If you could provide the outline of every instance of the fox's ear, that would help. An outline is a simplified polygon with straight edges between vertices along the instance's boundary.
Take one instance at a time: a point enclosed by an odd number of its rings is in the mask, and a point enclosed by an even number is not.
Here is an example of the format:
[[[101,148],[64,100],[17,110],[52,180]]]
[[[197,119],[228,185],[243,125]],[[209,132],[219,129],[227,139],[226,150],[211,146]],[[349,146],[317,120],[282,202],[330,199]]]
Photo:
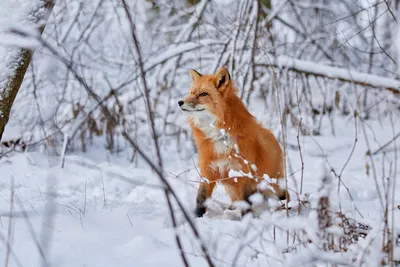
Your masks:
[[[195,82],[198,78],[202,76],[202,75],[195,70],[193,69],[191,69],[190,72],[191,77],[193,82]]]
[[[217,89],[224,85],[227,85],[231,79],[228,69],[224,67],[222,67],[215,73],[216,87]]]

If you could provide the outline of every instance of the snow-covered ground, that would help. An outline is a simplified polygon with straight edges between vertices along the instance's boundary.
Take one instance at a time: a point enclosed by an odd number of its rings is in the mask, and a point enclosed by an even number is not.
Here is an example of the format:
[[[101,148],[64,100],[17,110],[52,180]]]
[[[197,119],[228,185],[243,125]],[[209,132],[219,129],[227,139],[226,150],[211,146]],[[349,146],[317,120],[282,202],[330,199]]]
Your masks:
[[[36,152],[10,154],[0,160],[0,169],[2,176],[0,183],[0,238],[7,241],[0,249],[0,259],[4,262],[9,254],[9,266],[38,266],[45,261],[54,266],[183,266],[177,246],[168,208],[160,183],[154,173],[142,162],[137,167],[121,158],[112,158],[94,153],[66,156],[64,169],[60,167],[60,158]],[[379,253],[383,218],[371,166],[368,175],[366,170],[367,148],[360,121],[357,121],[357,143],[353,154],[342,174],[343,183],[339,195],[337,191],[337,179],[333,178],[334,185],[330,193],[332,209],[337,212],[341,208],[343,213],[372,227],[370,236],[350,247],[347,253],[323,253],[311,244],[290,253],[282,253],[287,249],[300,242],[293,236],[312,238],[316,231],[316,213],[305,208],[298,216],[296,207],[291,210],[287,219],[285,211],[266,212],[258,219],[247,216],[241,220],[232,220],[231,211],[220,211],[217,203],[229,203],[222,187],[218,187],[213,197],[212,211],[203,218],[192,218],[200,231],[201,239],[209,249],[216,266],[301,266],[311,266],[313,261],[323,264],[325,258],[350,265],[366,251],[366,255]],[[303,196],[308,193],[312,208],[316,206],[322,164],[327,161],[338,175],[347,161],[355,140],[354,119],[338,117],[342,119],[335,121],[336,137],[329,135],[300,137],[304,163],[304,173]],[[169,181],[188,211],[193,211],[199,177],[190,157],[176,155],[165,160],[165,170]],[[207,266],[198,243],[178,208],[174,205],[178,227],[176,231],[182,239],[183,248],[191,266]],[[297,145],[296,130],[288,132],[289,187],[298,193],[301,179],[301,162]],[[390,119],[384,119],[381,124],[377,121],[366,121],[366,130],[372,152],[393,137]],[[387,148],[386,158],[374,157],[374,164],[380,186],[383,178],[394,177],[395,158],[392,146]],[[400,190],[396,188],[396,207],[400,202]],[[293,206],[297,205],[296,193],[291,192]],[[396,223],[400,218],[400,211],[396,210]],[[287,229],[289,229],[289,243],[287,243]],[[366,266],[375,266],[375,261]],[[324,129],[330,132],[328,125]]]
[[[370,154],[392,139],[400,131],[400,118],[397,107],[388,103],[396,98],[390,93],[369,94],[370,120],[355,119],[350,108],[360,105],[366,87],[327,81],[310,78],[305,85],[301,83],[302,77],[283,71],[279,81],[282,101],[276,100],[275,79],[267,70],[259,69],[250,75],[252,32],[248,27],[232,27],[240,22],[240,13],[249,13],[250,22],[258,16],[256,1],[218,1],[203,1],[197,8],[179,9],[161,5],[162,12],[153,9],[151,1],[131,1],[140,41],[145,58],[144,67],[156,110],[156,128],[160,133],[165,176],[194,223],[201,239],[195,238],[192,229],[174,200],[172,204],[177,226],[173,226],[163,187],[156,174],[140,159],[130,162],[132,148],[122,140],[118,126],[112,134],[122,151],[110,154],[105,148],[105,134],[81,152],[80,132],[89,145],[87,115],[91,113],[101,129],[108,127],[97,106],[61,62],[42,47],[37,50],[33,59],[37,78],[35,83],[30,68],[13,107],[12,115],[2,141],[14,139],[28,134],[39,145],[26,152],[10,152],[0,157],[0,266],[96,266],[184,266],[176,241],[177,234],[190,266],[207,266],[200,244],[207,248],[214,266],[327,266],[326,262],[340,266],[380,266],[385,226],[384,209],[388,210],[388,226],[399,234],[400,206],[400,188],[395,182],[399,174],[397,148],[400,139],[391,143],[371,158]],[[185,139],[183,130],[188,130],[184,115],[179,112],[175,101],[186,94],[189,83],[188,68],[195,68],[208,73],[224,62],[236,69],[231,73],[239,89],[251,98],[250,110],[282,140],[276,102],[289,102],[297,121],[288,120],[286,145],[288,184],[291,196],[290,211],[265,210],[258,219],[248,215],[241,219],[236,211],[225,210],[229,200],[222,187],[218,186],[210,203],[210,211],[202,218],[195,218],[193,213],[199,178],[196,167],[197,157],[189,137]],[[125,19],[125,12],[112,1],[58,1],[43,37],[77,68],[83,67],[82,76],[100,96],[110,95],[110,87],[115,87],[124,107],[121,118],[149,156],[154,158],[142,96],[142,89],[136,80],[138,67],[132,49],[131,28]],[[350,58],[350,64],[357,72],[347,72],[348,61],[326,62],[310,43],[310,39],[279,27],[273,31],[277,47],[270,47],[269,40],[258,48],[263,52],[255,58],[260,66],[270,63],[266,53],[278,51],[276,64],[346,81],[350,77],[360,83],[366,82],[377,87],[399,87],[392,67],[382,75],[380,54],[373,57],[381,76],[364,74],[367,68],[365,46],[360,50],[362,57]],[[44,1],[10,0],[0,4],[0,89],[15,69],[19,50],[15,46],[31,47],[38,44],[9,34],[10,27],[31,29],[32,15]],[[332,185],[324,184],[329,193],[331,209],[370,227],[367,236],[339,251],[324,251],[315,208],[321,195],[321,179],[325,168],[330,174]],[[321,113],[326,104],[332,107],[332,123],[327,115],[316,115],[316,121],[323,117],[320,136],[297,136],[299,118],[307,129],[317,128],[318,122],[311,123],[314,109]],[[55,155],[60,151],[62,140],[67,134],[74,137],[61,168],[63,158]],[[354,31],[353,46],[364,33],[351,23],[338,26]],[[294,24],[288,17],[298,17],[273,4],[276,14]],[[238,42],[230,42],[221,32],[237,31]],[[349,105],[350,114],[346,116],[339,114],[344,101]],[[337,19],[344,14],[358,13],[339,6]],[[333,227],[328,230],[337,238],[343,230]],[[249,92],[252,74],[256,77],[253,95]],[[202,7],[212,2],[204,16],[199,22]],[[393,255],[400,262],[399,239]],[[106,105],[112,110],[117,107],[110,98]],[[85,107],[78,117],[73,114],[77,107]],[[300,96],[297,108],[291,103]],[[174,136],[180,137],[180,144],[175,143]],[[344,32],[338,37],[347,42]],[[300,59],[287,58],[282,52]],[[279,204],[271,200],[270,207]],[[345,20],[327,19],[341,23]],[[302,201],[300,212],[298,198]]]

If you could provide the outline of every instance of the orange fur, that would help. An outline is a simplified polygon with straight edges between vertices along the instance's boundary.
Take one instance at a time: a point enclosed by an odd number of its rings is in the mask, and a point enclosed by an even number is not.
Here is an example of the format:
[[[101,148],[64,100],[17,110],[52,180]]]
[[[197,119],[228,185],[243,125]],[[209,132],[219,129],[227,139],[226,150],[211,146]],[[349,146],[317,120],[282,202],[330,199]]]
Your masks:
[[[211,196],[216,182],[221,181],[232,201],[249,199],[247,198],[258,190],[257,186],[259,182],[263,181],[262,177],[265,173],[271,178],[280,179],[284,177],[284,161],[282,149],[272,133],[268,130],[262,127],[248,111],[241,100],[237,95],[227,68],[222,68],[214,75],[202,75],[193,70],[190,71],[193,82],[189,96],[179,103],[183,111],[189,115],[189,121],[198,150],[200,173],[202,177],[207,178],[209,182],[201,182],[197,198],[197,215],[202,216],[205,211],[204,201]],[[253,178],[243,177],[232,178],[228,176],[230,169],[252,174]],[[276,184],[272,184],[277,196],[282,199],[288,196],[287,191],[281,189]],[[263,194],[269,198],[273,195],[272,191],[266,189]]]

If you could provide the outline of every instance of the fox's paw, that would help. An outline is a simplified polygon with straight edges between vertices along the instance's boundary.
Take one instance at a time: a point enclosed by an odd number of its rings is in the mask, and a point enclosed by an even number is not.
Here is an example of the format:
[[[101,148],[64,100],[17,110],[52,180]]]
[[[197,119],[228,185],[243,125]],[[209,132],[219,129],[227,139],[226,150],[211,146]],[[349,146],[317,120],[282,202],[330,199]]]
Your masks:
[[[286,198],[289,202],[290,200],[289,192],[286,190],[282,190],[278,196],[279,198],[279,200],[286,200]]]
[[[195,211],[196,216],[198,217],[202,217],[205,213],[206,212],[206,208],[204,207],[197,207]]]

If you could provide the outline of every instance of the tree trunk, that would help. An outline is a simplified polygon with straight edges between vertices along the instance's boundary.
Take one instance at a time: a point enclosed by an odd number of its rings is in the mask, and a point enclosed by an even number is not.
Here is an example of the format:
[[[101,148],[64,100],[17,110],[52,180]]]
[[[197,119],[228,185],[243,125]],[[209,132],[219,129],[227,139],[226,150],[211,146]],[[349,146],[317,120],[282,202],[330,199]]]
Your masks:
[[[4,88],[0,88],[0,96],[1,94],[0,103],[0,142],[2,138],[6,124],[8,123],[11,109],[17,94],[20,88],[26,72],[31,60],[33,52],[27,49],[20,49],[17,59],[11,64],[17,67],[12,75],[8,77],[7,81],[4,86]],[[42,19],[47,19],[53,8],[54,4],[53,0],[46,0],[42,7],[46,8],[47,12],[43,12],[47,15],[47,18],[40,17],[32,16],[34,18],[32,22],[36,22]],[[41,34],[44,30],[44,26],[40,28]]]

